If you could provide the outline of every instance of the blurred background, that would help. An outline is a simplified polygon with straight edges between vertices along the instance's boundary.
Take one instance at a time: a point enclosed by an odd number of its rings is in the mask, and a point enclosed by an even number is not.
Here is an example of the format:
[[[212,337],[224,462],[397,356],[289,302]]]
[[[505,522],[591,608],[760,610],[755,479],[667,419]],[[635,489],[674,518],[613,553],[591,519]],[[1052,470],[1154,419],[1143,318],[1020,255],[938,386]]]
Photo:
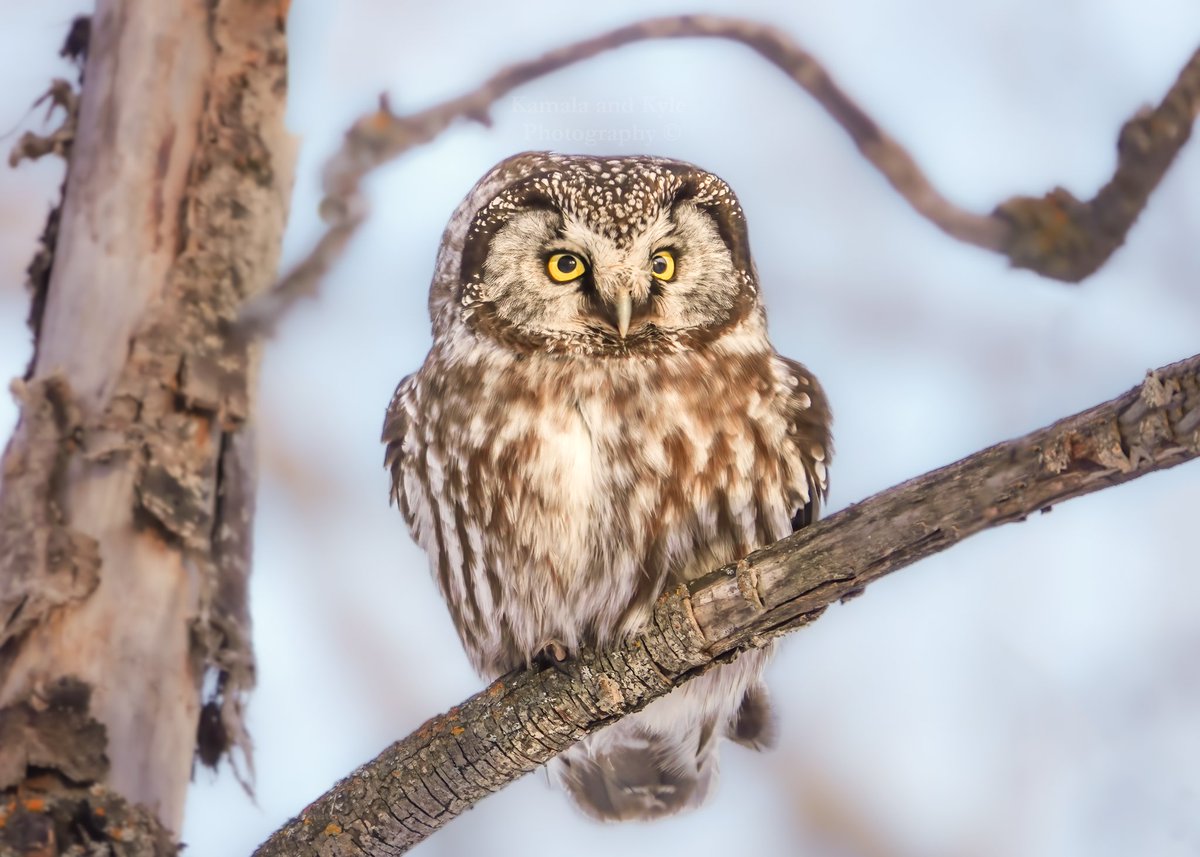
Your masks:
[[[805,94],[743,47],[691,40],[630,47],[529,85],[494,108],[495,128],[463,125],[377,174],[371,182],[372,217],[315,300],[299,307],[267,350],[261,388],[262,476],[252,597],[260,683],[248,710],[259,770],[253,802],[228,773],[197,772],[183,835],[190,856],[242,855],[354,766],[478,689],[420,554],[388,500],[378,429],[394,384],[422,361],[430,341],[425,296],[441,229],[455,204],[489,165],[521,149],[659,154],[693,161],[727,178],[744,204],[777,347],[816,371],[834,402],[837,440],[831,512],[900,481],[1124,392],[1152,368],[1200,351],[1200,140],[1187,147],[1119,253],[1079,288],[1008,270],[1002,259],[951,241],[913,213]],[[896,575],[784,641],[769,674],[781,720],[781,747],[766,756],[727,746],[719,794],[702,812],[651,826],[597,826],[575,813],[539,771],[489,799],[416,850],[420,855],[805,855],[809,857],[1048,857],[1200,854],[1200,591],[1195,541],[1200,465],[1192,464],[1056,507],[1053,513],[982,535]],[[402,112],[458,94],[506,63],[647,15],[686,11],[735,12],[777,24],[822,59],[842,86],[911,151],[948,197],[982,213],[1013,193],[1038,194],[1060,184],[1085,199],[1111,174],[1119,125],[1145,102],[1159,100],[1200,40],[1197,0],[906,0],[810,0],[789,4],[659,0],[567,5],[537,0],[490,7],[369,0],[295,0],[291,12],[291,128],[303,140],[284,265],[301,257],[318,233],[318,170],[346,127],[386,90]],[[0,376],[20,376],[29,355],[23,271],[61,179],[61,163],[48,159],[0,173]],[[0,128],[40,129],[42,114],[26,112],[54,76],[72,76],[56,52],[81,0],[44,0],[5,8]],[[7,395],[0,400],[0,435],[8,435],[16,415]]]

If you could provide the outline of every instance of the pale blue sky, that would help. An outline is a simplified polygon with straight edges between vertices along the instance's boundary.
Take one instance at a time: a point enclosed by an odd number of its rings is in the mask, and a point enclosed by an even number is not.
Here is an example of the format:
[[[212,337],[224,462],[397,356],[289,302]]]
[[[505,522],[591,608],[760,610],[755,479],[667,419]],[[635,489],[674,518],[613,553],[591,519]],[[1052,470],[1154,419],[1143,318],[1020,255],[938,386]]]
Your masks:
[[[259,769],[257,804],[247,800],[228,775],[199,774],[183,835],[196,857],[248,854],[267,833],[361,761],[479,688],[400,515],[388,507],[377,431],[394,383],[418,365],[428,345],[425,293],[441,229],[451,209],[486,167],[519,149],[547,147],[595,153],[643,151],[692,160],[728,179],[742,198],[778,349],[815,370],[833,399],[837,442],[831,511],[899,481],[1123,392],[1149,369],[1196,353],[1200,326],[1200,146],[1187,149],[1118,255],[1086,285],[1072,288],[1007,269],[1001,259],[955,243],[915,216],[803,93],[743,48],[702,41],[631,47],[530,85],[494,109],[495,128],[458,127],[371,181],[372,217],[316,300],[299,308],[267,351],[261,390],[264,471],[252,598],[261,683],[249,710]],[[769,675],[782,716],[781,748],[766,756],[727,747],[720,793],[700,814],[651,826],[599,827],[581,818],[535,774],[485,802],[416,851],[424,855],[803,854],[807,857],[1106,857],[1200,853],[1200,593],[1193,548],[1200,475],[1194,464],[1057,507],[1051,515],[985,534],[893,577],[784,642]],[[292,11],[292,129],[303,138],[286,259],[296,260],[317,233],[318,168],[347,125],[386,89],[401,110],[459,93],[505,62],[646,15],[695,10],[735,12],[776,23],[824,60],[844,87],[905,144],[949,197],[983,212],[1013,193],[1040,193],[1058,184],[1087,197],[1112,170],[1118,126],[1142,103],[1159,98],[1200,39],[1200,5],[1193,0],[924,0],[721,4],[650,1],[568,6],[539,0],[498,7],[363,0],[295,0]],[[28,355],[22,273],[61,171],[48,161],[0,177],[0,375],[18,376]],[[0,132],[18,123],[51,76],[66,74],[56,49],[79,2],[45,0],[5,12]],[[0,430],[6,435],[16,415],[0,400]]]

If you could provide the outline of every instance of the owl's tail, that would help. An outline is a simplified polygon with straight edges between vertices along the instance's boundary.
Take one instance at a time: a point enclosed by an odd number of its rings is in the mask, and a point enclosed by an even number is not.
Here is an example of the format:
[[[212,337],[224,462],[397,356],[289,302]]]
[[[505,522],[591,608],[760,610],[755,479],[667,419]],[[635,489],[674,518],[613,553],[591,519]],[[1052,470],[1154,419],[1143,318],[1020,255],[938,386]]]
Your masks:
[[[717,758],[713,740],[697,749],[696,744],[686,747],[682,738],[697,738],[692,735],[659,735],[639,729],[627,731],[599,752],[584,754],[571,750],[562,757],[559,779],[576,804],[588,815],[601,821],[651,820],[701,805],[707,797],[716,778]]]
[[[602,821],[651,820],[700,806],[710,796],[718,776],[718,745],[724,736],[757,750],[772,745],[775,730],[765,686],[757,681],[761,660],[757,651],[705,674],[634,715],[624,719],[577,744],[558,758],[553,769],[559,782],[585,814]]]

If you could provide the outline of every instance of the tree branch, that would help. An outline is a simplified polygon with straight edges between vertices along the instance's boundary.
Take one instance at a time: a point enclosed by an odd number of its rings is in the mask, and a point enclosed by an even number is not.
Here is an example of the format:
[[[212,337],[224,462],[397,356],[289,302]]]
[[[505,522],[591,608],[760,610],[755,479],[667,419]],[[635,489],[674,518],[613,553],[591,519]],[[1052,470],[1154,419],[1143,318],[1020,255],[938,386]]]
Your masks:
[[[512,90],[542,76],[631,43],[656,39],[713,38],[742,42],[777,67],[813,97],[849,135],[861,153],[920,214],[953,238],[1006,256],[1015,267],[1028,268],[1044,276],[1078,283],[1099,268],[1117,249],[1190,133],[1200,109],[1200,48],[1191,56],[1162,102],[1155,109],[1143,109],[1123,127],[1118,142],[1119,161],[1114,177],[1090,202],[1081,202],[1060,187],[1040,198],[1016,197],[1002,203],[989,215],[976,215],[953,204],[935,188],[908,152],[844,92],[815,58],[778,30],[756,22],[712,16],[683,16],[653,19],[626,26],[507,67],[470,92],[409,116],[396,116],[383,96],[379,109],[361,118],[347,133],[342,146],[325,167],[322,214],[329,226],[312,251],[270,291],[244,307],[237,329],[246,337],[270,332],[296,300],[312,294],[364,220],[366,205],[361,193],[361,181],[371,170],[438,136],[459,118],[490,124],[489,107]]]
[[[831,603],[854,596],[875,580],[987,528],[1018,520],[1063,500],[1097,491],[1200,456],[1200,359],[1199,355],[1150,373],[1141,385],[1117,398],[1018,439],[995,446],[880,493],[795,534],[660,597],[650,626],[624,646],[606,651],[585,651],[562,672],[555,669],[512,673],[395,744],[320,797],[257,849],[255,857],[321,857],[401,854],[486,796],[545,763],[581,738],[640,708],[715,664],[815,620]]]
[[[1161,103],[1156,108],[1143,108],[1122,127],[1117,144],[1119,162],[1112,178],[1089,202],[1081,202],[1065,189],[1056,188],[1040,198],[1016,197],[999,205],[992,216],[1008,223],[1008,236],[1003,250],[1015,267],[1028,268],[1048,277],[1071,282],[1081,281],[1101,267],[1119,246],[1183,145],[1189,140],[1193,125],[1200,112],[1200,48],[1190,58]]]

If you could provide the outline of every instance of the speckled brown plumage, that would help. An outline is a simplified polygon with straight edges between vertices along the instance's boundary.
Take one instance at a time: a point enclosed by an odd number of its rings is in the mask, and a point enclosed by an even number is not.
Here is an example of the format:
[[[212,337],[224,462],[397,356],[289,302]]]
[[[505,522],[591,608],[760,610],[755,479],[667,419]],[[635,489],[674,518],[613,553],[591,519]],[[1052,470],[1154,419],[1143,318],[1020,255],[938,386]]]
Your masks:
[[[779,538],[816,517],[831,449],[828,406],[819,385],[803,366],[776,354],[768,339],[742,209],[724,181],[691,165],[657,158],[602,159],[528,152],[503,161],[481,180],[455,212],[443,238],[430,298],[435,344],[421,369],[400,382],[383,432],[395,498],[415,538],[427,554],[472,664],[488,678],[525,665],[542,651],[608,644],[638,629],[665,584],[694,578]],[[767,653],[758,650],[709,672],[639,713],[587,739],[560,757],[555,773],[585,812],[602,819],[652,818],[702,803],[715,779],[717,746],[723,734],[755,748],[769,743],[773,728],[760,675]],[[571,283],[555,282],[546,272],[547,259],[557,252],[573,252],[587,270]],[[650,258],[666,249],[676,263],[671,279],[652,276]],[[632,307],[624,336],[614,308],[621,299]]]

